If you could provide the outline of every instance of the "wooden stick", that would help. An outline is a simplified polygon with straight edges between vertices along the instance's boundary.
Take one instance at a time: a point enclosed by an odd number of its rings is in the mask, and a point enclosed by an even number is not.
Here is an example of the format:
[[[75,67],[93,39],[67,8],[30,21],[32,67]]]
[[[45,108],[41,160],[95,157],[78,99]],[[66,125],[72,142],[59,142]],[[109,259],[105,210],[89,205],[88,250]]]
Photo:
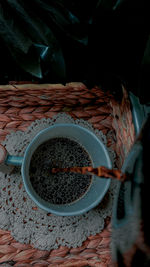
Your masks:
[[[81,174],[93,174],[99,177],[105,178],[109,178],[116,179],[122,181],[129,180],[129,176],[123,173],[119,170],[113,169],[109,169],[103,166],[102,166],[95,168],[94,168],[90,166],[87,166],[83,167],[77,167],[59,168],[53,168],[51,169],[51,173],[56,174],[54,173],[63,172],[73,172]]]

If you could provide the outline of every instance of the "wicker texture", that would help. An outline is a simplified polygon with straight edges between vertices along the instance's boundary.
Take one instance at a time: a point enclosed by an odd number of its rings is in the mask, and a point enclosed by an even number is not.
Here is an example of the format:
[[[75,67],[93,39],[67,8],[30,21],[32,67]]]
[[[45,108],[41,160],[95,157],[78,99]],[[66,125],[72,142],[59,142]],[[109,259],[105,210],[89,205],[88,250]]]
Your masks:
[[[135,138],[135,131],[134,126],[132,122],[132,115],[130,101],[127,92],[123,86],[122,91],[123,89],[123,95],[122,102],[118,103],[115,99],[111,99],[111,103],[110,103],[113,110],[112,112],[113,116],[113,121],[112,126],[115,131],[116,135],[116,145],[115,150],[118,156],[119,156],[119,161],[118,159],[117,164],[118,168],[121,168],[125,158],[130,150],[131,147],[134,142]]]
[[[1,87],[0,88],[0,138],[4,139],[7,134],[12,130],[14,131],[19,130],[25,130],[30,125],[33,120],[44,118],[42,117],[50,118],[59,112],[63,111],[69,114],[74,118],[82,118],[87,120],[93,124],[97,128],[104,131],[106,133],[108,129],[112,128],[112,116],[108,116],[113,112],[109,104],[108,106],[109,97],[97,88],[93,88],[92,90],[88,91],[86,87],[82,84],[71,84],[71,83],[65,86],[61,85],[44,85],[41,89],[41,85],[18,85],[12,86],[12,85]]]
[[[64,267],[71,266],[85,266],[89,264],[91,266],[104,266],[99,264],[105,263],[104,267],[105,266],[110,263],[110,253],[109,249],[110,235],[110,228],[109,226],[100,234],[95,235],[97,236],[92,236],[87,239],[80,248],[75,248],[69,249],[66,247],[61,247],[56,250],[52,250],[51,252],[47,251],[42,251],[35,249],[30,245],[26,245],[18,243],[13,239],[8,231],[0,231],[0,263],[7,261],[12,262],[10,261],[16,262],[14,266],[20,266],[18,267],[25,266],[55,266],[59,265]]]
[[[117,166],[121,166],[125,157],[134,141],[134,129],[132,121],[132,116],[130,108],[130,102],[126,90],[123,89],[124,96],[121,103],[118,103],[109,92],[105,93],[96,86],[90,90],[85,87],[82,83],[70,83],[64,86],[59,84],[52,85],[48,84],[41,85],[35,84],[12,84],[4,86],[0,86],[0,141],[4,140],[6,135],[12,131],[23,130],[24,132],[34,120],[44,118],[50,118],[60,112],[66,112],[74,118],[82,118],[92,123],[95,128],[102,130],[104,134],[111,133],[108,137],[108,146],[112,146],[117,153],[118,157]],[[95,236],[91,236],[85,241],[81,247],[70,249],[66,247],[61,247],[58,249],[50,251],[42,251],[35,249],[30,245],[21,244],[12,239],[9,231],[0,230],[0,263],[8,262],[11,265],[20,267],[23,266],[60,266],[64,267],[79,266],[111,266],[111,260],[109,244],[110,244],[110,219],[108,218],[105,229],[99,234]]]

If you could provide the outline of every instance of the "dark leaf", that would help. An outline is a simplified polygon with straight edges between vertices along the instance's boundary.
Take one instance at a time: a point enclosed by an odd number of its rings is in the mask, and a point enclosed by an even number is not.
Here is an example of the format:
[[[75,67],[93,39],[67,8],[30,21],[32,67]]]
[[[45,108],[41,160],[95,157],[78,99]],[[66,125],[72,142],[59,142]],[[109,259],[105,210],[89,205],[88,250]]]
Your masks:
[[[44,45],[34,44],[34,48],[35,47],[37,52],[40,56],[42,69],[43,75],[45,76],[49,73],[53,74],[54,75],[60,80],[64,80],[66,75],[66,70],[64,58],[61,50],[59,47],[55,48],[55,50],[50,46],[51,47],[42,46]]]
[[[121,5],[127,1],[125,0],[118,0],[115,5],[114,4],[113,10],[117,10],[115,9],[120,8]]]
[[[150,96],[149,92],[150,84],[150,37],[149,35],[145,49],[143,59],[142,58],[141,70],[139,78],[139,86],[140,102],[143,103],[150,103]]]
[[[4,13],[1,7],[0,14],[0,34],[5,44],[8,48],[12,56],[19,66],[27,72],[39,78],[43,78],[42,77],[41,61],[45,62],[46,66],[45,68],[47,73],[51,68],[57,72],[57,76],[64,77],[65,73],[65,64],[62,52],[59,44],[49,27],[35,15],[32,16],[31,12],[28,11],[28,7],[23,8],[25,7],[21,0],[8,0],[9,7],[10,7],[15,11],[16,15],[12,18],[8,16],[6,12]],[[41,46],[41,51],[34,46],[35,43]],[[5,8],[6,11],[6,5]]]
[[[29,49],[28,54],[21,53],[17,50],[18,51],[13,50],[13,52],[11,49],[11,54],[12,54],[14,59],[21,68],[32,75],[38,78],[43,78],[42,73],[40,61],[40,57],[36,52],[36,51],[33,46]]]
[[[22,1],[14,0],[7,0],[9,4],[13,10],[16,14],[16,16],[18,19],[16,23],[19,25],[16,26],[19,28],[22,26],[23,29],[26,34],[26,36],[30,36],[33,42],[38,42],[42,43],[46,45],[48,44],[46,39],[45,36],[48,29],[46,26],[35,14],[33,15],[31,11],[28,10],[28,5],[25,6],[23,2]],[[19,23],[20,21],[21,25],[18,24]],[[21,5],[20,3],[21,1]],[[15,21],[15,18],[14,19]]]
[[[62,5],[60,1],[53,1],[48,4],[47,3],[40,0],[34,0],[38,7],[40,7],[40,17],[44,16],[44,12],[47,19],[47,24],[51,26],[55,32],[57,29],[67,36],[85,45],[87,45],[88,41],[87,32],[87,25],[82,24],[80,20],[70,11],[63,5]],[[86,27],[86,31],[85,33],[85,29]]]
[[[149,65],[150,68],[150,36],[149,36],[146,46],[144,53],[143,60],[142,61],[142,65]]]
[[[98,8],[113,9],[113,6],[116,4],[117,0],[99,0],[96,7]]]
[[[0,35],[5,43],[10,49],[14,47],[14,49],[17,49],[22,52],[27,53],[32,43],[31,39],[24,35],[17,25],[15,25],[13,18],[9,17],[8,16],[6,12],[5,13],[2,6],[0,6]]]
[[[48,46],[33,44],[30,49],[29,48],[28,54],[19,53],[18,51],[11,51],[12,55],[13,55],[15,60],[22,69],[34,76],[41,79],[45,75],[48,73],[52,73],[60,80],[64,79],[66,74],[65,69],[65,64],[64,60],[63,55],[60,48],[58,47],[53,47],[52,45]],[[42,67],[44,64],[44,68]]]
[[[34,0],[34,2],[38,5],[36,6],[40,6],[40,8],[47,11],[57,19],[57,15],[58,17],[58,22],[60,19],[61,24],[65,26],[66,25],[71,23],[72,24],[79,24],[80,22],[80,20],[69,10],[66,7],[61,1],[46,1],[38,0]]]

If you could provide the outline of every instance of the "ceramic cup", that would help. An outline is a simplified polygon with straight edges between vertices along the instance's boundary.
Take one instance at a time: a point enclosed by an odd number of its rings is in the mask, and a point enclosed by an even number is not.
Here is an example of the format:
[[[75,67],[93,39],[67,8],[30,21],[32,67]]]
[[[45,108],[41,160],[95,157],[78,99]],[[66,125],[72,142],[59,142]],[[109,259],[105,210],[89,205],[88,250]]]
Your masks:
[[[96,135],[87,129],[77,125],[73,124],[57,124],[41,131],[36,135],[28,146],[23,157],[12,156],[10,155],[5,155],[5,165],[12,165],[21,166],[21,170],[23,181],[26,191],[31,199],[41,208],[45,210],[50,213],[63,216],[71,216],[83,214],[98,205],[103,198],[107,191],[109,187],[110,183],[110,179],[101,179],[93,175],[92,178],[92,183],[89,189],[80,199],[75,202],[68,204],[60,205],[56,204],[52,204],[44,200],[37,194],[33,188],[30,180],[29,171],[30,164],[32,156],[36,149],[43,143],[53,138],[62,137],[68,138],[73,140],[79,143],[86,150],[90,157],[92,162],[93,167],[104,166],[108,168],[112,168],[111,161],[107,150],[103,143],[98,139]]]

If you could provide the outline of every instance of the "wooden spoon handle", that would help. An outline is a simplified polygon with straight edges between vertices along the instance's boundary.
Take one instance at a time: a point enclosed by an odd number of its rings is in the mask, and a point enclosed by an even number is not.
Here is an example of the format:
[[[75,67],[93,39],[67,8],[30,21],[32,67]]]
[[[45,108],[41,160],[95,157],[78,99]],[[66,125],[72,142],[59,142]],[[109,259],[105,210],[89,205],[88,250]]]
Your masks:
[[[108,178],[117,179],[121,181],[124,181],[129,179],[126,174],[124,174],[119,170],[113,169],[109,169],[103,166],[102,166],[95,168],[94,168],[90,166],[87,166],[83,167],[77,167],[59,168],[53,168],[51,169],[51,173],[66,172],[73,172],[83,174],[93,174],[99,177]]]

